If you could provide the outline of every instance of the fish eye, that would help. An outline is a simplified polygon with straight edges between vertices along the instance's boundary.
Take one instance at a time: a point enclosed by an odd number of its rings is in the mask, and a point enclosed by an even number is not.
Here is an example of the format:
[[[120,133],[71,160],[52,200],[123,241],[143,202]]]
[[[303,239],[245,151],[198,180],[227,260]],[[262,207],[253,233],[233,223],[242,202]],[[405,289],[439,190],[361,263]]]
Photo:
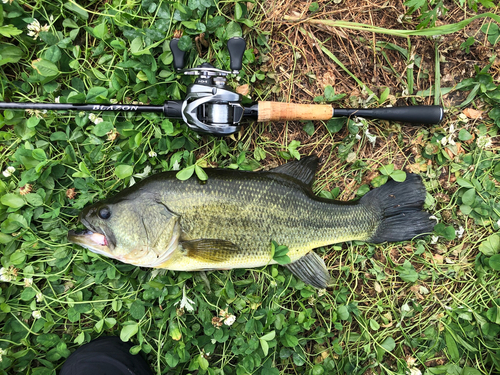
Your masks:
[[[109,208],[107,207],[103,207],[99,210],[98,215],[100,218],[105,220],[110,218],[111,214],[111,212]]]

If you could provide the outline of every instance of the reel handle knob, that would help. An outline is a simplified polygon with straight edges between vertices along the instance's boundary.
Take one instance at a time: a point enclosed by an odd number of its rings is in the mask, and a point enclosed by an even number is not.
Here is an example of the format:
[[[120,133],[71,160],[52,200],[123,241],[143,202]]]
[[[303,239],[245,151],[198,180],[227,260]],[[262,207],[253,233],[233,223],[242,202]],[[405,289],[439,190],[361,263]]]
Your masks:
[[[185,65],[185,51],[180,50],[178,46],[179,38],[173,38],[170,42],[170,48],[173,55],[173,62],[174,68],[178,71],[183,69]]]
[[[246,43],[244,38],[238,37],[233,37],[228,40],[227,45],[228,50],[230,55],[230,68],[233,73],[237,74],[242,68],[242,63],[243,55],[245,51],[246,47]]]

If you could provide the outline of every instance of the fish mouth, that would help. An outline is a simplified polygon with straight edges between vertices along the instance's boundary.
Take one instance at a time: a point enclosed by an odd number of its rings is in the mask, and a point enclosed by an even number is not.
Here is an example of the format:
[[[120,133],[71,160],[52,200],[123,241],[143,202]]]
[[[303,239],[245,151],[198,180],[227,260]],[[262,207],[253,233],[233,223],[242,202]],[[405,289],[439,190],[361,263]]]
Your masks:
[[[107,238],[103,234],[87,230],[78,231],[70,230],[68,233],[68,241],[75,243],[79,243],[83,241],[95,244],[97,246],[102,246],[100,247],[108,246]]]
[[[80,220],[86,229],[79,231],[70,230],[67,237],[70,242],[77,244],[95,253],[107,256],[111,256],[110,255],[115,246],[114,236],[107,235],[105,231],[100,228],[95,228],[82,216],[80,216]]]
[[[70,230],[68,233],[68,241],[79,245],[90,250],[91,251],[103,255],[108,255],[111,250],[109,246],[109,242],[105,235],[100,233],[85,229],[86,230],[78,231]]]

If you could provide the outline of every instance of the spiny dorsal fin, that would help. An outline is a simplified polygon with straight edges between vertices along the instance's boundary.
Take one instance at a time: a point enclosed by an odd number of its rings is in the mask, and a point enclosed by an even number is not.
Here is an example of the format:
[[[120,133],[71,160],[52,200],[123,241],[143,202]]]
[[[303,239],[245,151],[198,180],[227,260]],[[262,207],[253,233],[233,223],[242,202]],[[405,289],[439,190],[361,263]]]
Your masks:
[[[306,185],[311,186],[315,175],[318,163],[318,158],[314,155],[303,158],[299,161],[292,161],[275,168],[270,171],[276,173],[284,174],[292,177],[305,183]]]
[[[214,262],[220,262],[227,261],[240,254],[240,250],[237,245],[229,241],[217,239],[199,239],[195,240],[185,241],[180,244],[186,252],[187,256],[201,261]]]
[[[322,289],[326,288],[331,278],[325,264],[323,259],[313,251],[311,251],[298,260],[292,263],[286,264],[284,266],[289,269],[292,273],[303,281],[317,288]]]

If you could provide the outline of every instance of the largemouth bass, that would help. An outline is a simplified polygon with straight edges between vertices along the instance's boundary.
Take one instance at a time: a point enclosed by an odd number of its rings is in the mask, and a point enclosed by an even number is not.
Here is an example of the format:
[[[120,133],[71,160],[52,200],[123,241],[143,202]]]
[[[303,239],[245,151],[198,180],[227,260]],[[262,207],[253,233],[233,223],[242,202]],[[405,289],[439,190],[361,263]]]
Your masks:
[[[407,240],[431,232],[433,225],[428,213],[421,210],[427,193],[419,176],[408,174],[405,182],[390,181],[384,185],[369,192],[358,201],[343,202],[321,198],[315,195],[311,188],[318,162],[314,156],[282,165],[270,171],[252,172],[218,169],[207,169],[208,181],[203,182],[194,177],[184,181],[178,180],[175,172],[165,172],[150,177],[108,199],[85,208],[80,215],[80,220],[88,230],[78,233],[70,231],[67,239],[96,253],[133,265],[181,271],[207,270],[260,267],[274,263],[271,253],[271,241],[288,246],[291,263],[285,266],[304,281],[318,288],[326,288],[330,277],[324,262],[312,249],[341,242],[357,240],[375,243]]]

